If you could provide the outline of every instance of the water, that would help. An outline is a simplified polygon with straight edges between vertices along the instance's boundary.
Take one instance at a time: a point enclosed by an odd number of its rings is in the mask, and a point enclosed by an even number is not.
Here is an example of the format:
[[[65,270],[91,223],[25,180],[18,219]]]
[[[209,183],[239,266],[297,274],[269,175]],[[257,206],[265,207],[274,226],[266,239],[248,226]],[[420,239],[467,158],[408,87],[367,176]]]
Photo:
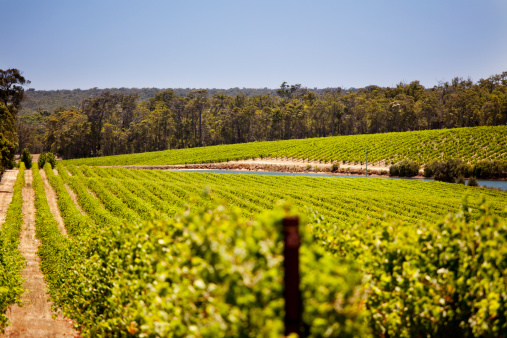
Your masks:
[[[332,174],[310,173],[299,173],[279,172],[257,171],[229,170],[201,169],[178,169],[174,171],[197,172],[227,174],[244,174],[263,175],[286,176],[295,176],[318,177],[360,177],[364,178],[364,175],[346,175]],[[507,191],[507,181],[493,180],[478,180],[478,185],[485,186],[495,188],[499,188],[503,190]],[[406,179],[411,180],[430,181],[434,181],[433,179],[421,178],[405,178],[382,176],[375,176],[376,178],[393,179]]]

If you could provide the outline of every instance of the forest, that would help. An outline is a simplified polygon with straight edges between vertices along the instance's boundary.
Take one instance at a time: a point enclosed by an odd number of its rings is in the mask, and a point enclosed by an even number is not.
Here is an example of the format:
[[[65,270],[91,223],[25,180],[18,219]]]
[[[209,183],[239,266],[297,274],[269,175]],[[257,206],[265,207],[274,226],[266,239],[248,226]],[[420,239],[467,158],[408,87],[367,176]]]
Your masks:
[[[507,125],[507,72],[474,82],[470,79],[457,78],[427,89],[416,80],[408,84],[401,83],[394,87],[368,86],[364,88],[349,90],[334,88],[323,90],[311,90],[300,85],[289,85],[285,82],[276,90],[235,90],[223,91],[203,89],[131,90],[115,90],[65,91],[71,98],[63,102],[74,102],[84,91],[92,96],[83,99],[76,105],[58,107],[51,111],[31,107],[28,113],[20,114],[17,124],[19,132],[19,149],[29,148],[32,153],[50,151],[66,159],[101,156],[193,147],[261,141],[296,139],[342,135],[367,134],[462,127]],[[46,99],[37,98],[42,107],[57,106],[46,93]],[[37,91],[27,91],[27,96],[37,97]]]

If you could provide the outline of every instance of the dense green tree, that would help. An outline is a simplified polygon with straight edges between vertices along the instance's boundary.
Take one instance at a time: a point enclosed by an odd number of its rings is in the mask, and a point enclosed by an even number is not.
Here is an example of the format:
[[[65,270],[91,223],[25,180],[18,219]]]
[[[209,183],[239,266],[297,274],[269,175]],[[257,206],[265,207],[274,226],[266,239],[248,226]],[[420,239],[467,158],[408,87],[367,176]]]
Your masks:
[[[17,69],[13,69],[3,70],[0,69],[0,100],[7,108],[13,116],[15,118],[21,106],[24,96],[24,90],[23,86],[31,83],[23,77],[21,72]]]
[[[13,168],[13,167],[15,163],[14,159],[16,151],[16,145],[7,139],[0,132],[0,173],[4,170]]]
[[[18,69],[1,70],[0,68],[0,171],[6,168],[12,168],[14,161],[14,156],[15,152],[18,147],[18,136],[16,128],[16,118],[24,96],[24,91],[23,86],[30,83],[22,75]]]
[[[20,158],[20,162],[22,162],[24,163],[26,168],[29,169],[32,167],[32,156],[27,148],[24,148],[21,154]]]
[[[101,155],[101,147],[103,144],[102,140],[104,123],[112,121],[124,127],[128,127],[133,120],[135,106],[135,102],[138,97],[134,94],[117,94],[109,92],[103,92],[98,96],[84,100],[81,104],[81,112],[86,115],[89,123],[90,137],[89,141],[90,149],[89,149],[93,156]]]
[[[50,115],[48,115],[44,112],[43,114],[35,113],[31,114],[19,115],[16,122],[18,134],[19,144],[19,149],[29,148],[33,153],[40,153],[44,151],[44,139],[40,136],[45,134],[46,128],[46,123]]]
[[[90,140],[91,152],[93,156],[97,156],[97,154],[100,150],[101,144],[103,123],[106,116],[111,116],[118,105],[123,100],[119,94],[112,94],[109,92],[104,92],[100,96],[84,100],[81,104],[81,111],[87,116],[90,127]]]
[[[18,140],[16,128],[15,119],[7,107],[3,102],[0,102],[0,133],[7,139],[11,142],[17,145]]]
[[[91,125],[86,115],[77,110],[70,110],[59,112],[52,115],[46,123],[46,130],[44,142],[44,148],[65,158],[87,157],[92,156],[91,147]]]
[[[154,93],[152,97],[146,98],[143,89],[137,92],[119,91],[112,92],[96,90],[86,92],[95,95],[83,101],[78,108],[60,108],[50,115],[36,113],[41,116],[40,123],[46,123],[44,149],[66,157],[96,156],[257,141],[405,131],[490,125],[507,124],[507,72],[474,83],[468,79],[457,78],[426,90],[417,80],[407,84],[401,83],[392,88],[375,86],[346,90],[339,88],[323,90],[309,90],[298,84],[290,85],[284,82],[277,91],[263,92],[236,89],[222,92],[215,90],[165,90]],[[24,144],[36,144],[28,140]],[[31,128],[36,133],[41,133],[35,128]]]

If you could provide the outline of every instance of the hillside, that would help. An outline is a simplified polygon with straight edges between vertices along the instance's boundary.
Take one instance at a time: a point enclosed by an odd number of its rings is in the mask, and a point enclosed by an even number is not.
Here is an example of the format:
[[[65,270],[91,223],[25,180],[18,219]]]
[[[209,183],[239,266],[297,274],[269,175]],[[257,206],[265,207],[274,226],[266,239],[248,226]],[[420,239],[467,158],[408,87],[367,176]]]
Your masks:
[[[424,164],[434,160],[443,160],[451,158],[461,159],[472,164],[482,160],[504,160],[507,155],[507,126],[498,126],[494,127],[478,127],[362,135],[358,135],[278,141],[248,143],[205,147],[102,157],[67,160],[65,164],[106,166],[119,165],[161,165],[197,163],[210,163],[253,158],[276,157],[287,157],[322,161],[326,162],[337,161],[351,164],[365,162],[366,148],[368,148],[368,163],[388,165],[406,159]]]
[[[380,134],[396,132],[448,129],[483,126],[501,126],[507,124],[507,75],[503,74],[476,83],[458,78],[433,88],[426,88],[417,81],[392,87],[369,86],[355,90],[329,89],[309,89],[298,84],[290,85],[285,82],[277,89],[213,89],[203,90],[177,89],[160,92],[156,88],[132,89],[125,88],[105,90],[99,89],[63,91],[27,91],[25,110],[18,120],[19,150],[28,147],[32,153],[50,151],[66,159],[82,158],[92,156],[105,156],[219,145],[349,135]],[[376,153],[374,160],[385,158]]]
[[[21,111],[21,115],[27,114],[31,112],[36,112],[43,111],[52,112],[56,109],[62,107],[78,106],[82,101],[91,97],[95,97],[107,91],[114,93],[125,94],[139,94],[139,101],[146,101],[150,98],[154,97],[157,93],[167,90],[162,88],[108,88],[102,89],[94,88],[88,89],[58,90],[36,90],[32,88],[25,91],[25,97]],[[222,93],[230,96],[234,96],[238,94],[246,94],[247,96],[262,95],[267,93],[276,94],[275,89],[263,88],[237,88],[221,89],[213,88],[208,90],[210,97],[216,93]],[[172,90],[178,96],[185,96],[191,92],[195,88],[176,88]],[[315,89],[316,93],[320,90]]]

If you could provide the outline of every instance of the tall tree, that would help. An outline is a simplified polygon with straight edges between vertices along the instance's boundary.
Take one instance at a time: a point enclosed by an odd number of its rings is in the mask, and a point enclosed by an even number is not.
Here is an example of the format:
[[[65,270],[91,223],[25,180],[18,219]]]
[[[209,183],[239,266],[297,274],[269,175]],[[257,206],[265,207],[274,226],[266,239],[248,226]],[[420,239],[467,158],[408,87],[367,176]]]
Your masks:
[[[102,128],[106,118],[115,115],[121,108],[121,103],[125,101],[125,96],[122,94],[114,94],[110,92],[105,92],[96,97],[84,100],[81,104],[81,111],[88,117],[88,121],[90,124],[91,152],[95,157],[100,151],[102,136]],[[130,100],[126,100],[127,103]]]
[[[24,93],[23,85],[31,83],[22,76],[22,73],[17,69],[0,70],[0,144],[0,169],[13,167],[15,151],[18,147],[18,139],[15,120],[23,99]]]
[[[200,146],[204,145],[203,144],[202,123],[202,116],[205,109],[207,108],[208,102],[207,98],[208,92],[206,89],[198,89],[200,90],[195,90],[191,92],[188,96],[191,100],[189,103],[189,108],[193,111],[197,113],[198,117],[199,129],[198,128],[199,138],[199,142],[194,142]],[[197,121],[196,122],[194,118],[194,127]],[[194,140],[196,136],[194,131]]]
[[[21,72],[17,69],[9,69],[4,71],[0,69],[0,101],[3,102],[14,118],[16,117],[17,113],[21,107],[21,103],[24,97],[24,90],[23,86],[31,83],[23,77]]]
[[[343,90],[339,88],[310,91],[298,84],[294,85],[282,84],[276,95],[266,94],[251,96],[238,92],[230,95],[214,90],[188,90],[184,93],[178,90],[165,90],[138,104],[136,97],[120,92],[116,94],[101,94],[98,90],[93,98],[83,101],[81,114],[53,114],[47,119],[48,139],[46,146],[55,144],[70,157],[115,154],[255,141],[403,131],[482,125],[507,124],[507,72],[475,83],[458,78],[426,90],[417,80],[407,84],[401,83],[393,88],[372,85],[359,89]],[[74,148],[67,145],[70,140],[82,139],[83,145]],[[53,118],[67,119],[55,124]]]
[[[2,102],[0,102],[0,133],[8,140],[13,143],[17,146],[18,140],[15,121],[14,117],[9,110],[6,105]]]

